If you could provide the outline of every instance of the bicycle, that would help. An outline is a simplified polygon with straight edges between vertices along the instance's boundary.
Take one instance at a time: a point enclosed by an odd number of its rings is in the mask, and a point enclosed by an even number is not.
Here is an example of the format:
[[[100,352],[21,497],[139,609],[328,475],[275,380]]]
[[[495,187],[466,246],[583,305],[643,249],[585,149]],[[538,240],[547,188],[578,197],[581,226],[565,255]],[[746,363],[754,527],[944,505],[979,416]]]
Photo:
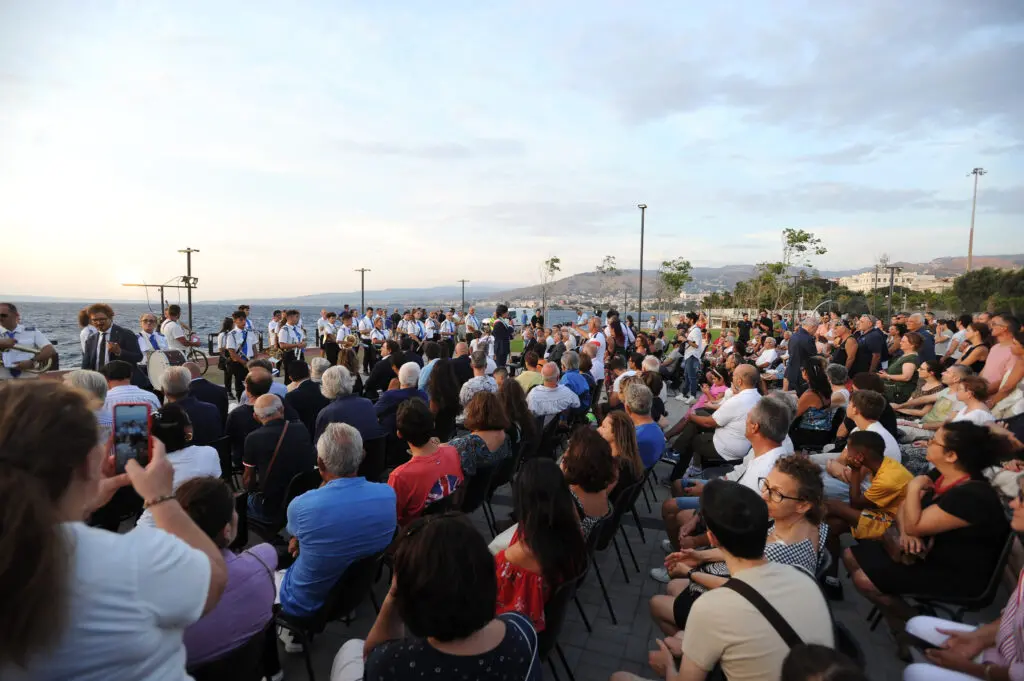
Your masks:
[[[197,364],[200,368],[202,376],[206,374],[209,367],[209,360],[207,355],[203,352],[195,347],[191,347],[186,354],[186,359]]]

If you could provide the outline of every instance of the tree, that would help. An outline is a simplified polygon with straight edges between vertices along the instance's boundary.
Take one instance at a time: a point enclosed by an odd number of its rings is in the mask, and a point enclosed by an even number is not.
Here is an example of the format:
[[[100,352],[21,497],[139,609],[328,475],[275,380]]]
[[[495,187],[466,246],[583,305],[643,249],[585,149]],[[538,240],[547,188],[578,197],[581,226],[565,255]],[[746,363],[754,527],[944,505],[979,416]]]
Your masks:
[[[597,265],[596,270],[599,276],[600,286],[601,291],[604,292],[606,288],[610,288],[609,284],[619,273],[616,262],[615,256],[611,255],[606,255],[600,264]]]
[[[691,262],[681,257],[675,259],[662,261],[658,271],[658,286],[659,299],[664,295],[668,295],[672,300],[676,300],[686,284],[692,281],[691,268]]]
[[[771,309],[778,309],[784,295],[785,275],[789,273],[790,267],[811,267],[811,257],[823,255],[828,252],[820,240],[811,232],[802,229],[786,228],[782,231],[783,245],[783,256],[781,261],[773,264],[780,266],[782,276],[777,287],[775,301]],[[801,277],[805,274],[801,271]]]
[[[541,277],[542,315],[547,319],[547,306],[546,308],[547,297],[555,277],[560,270],[560,258],[557,256],[553,256],[541,263],[540,272]]]

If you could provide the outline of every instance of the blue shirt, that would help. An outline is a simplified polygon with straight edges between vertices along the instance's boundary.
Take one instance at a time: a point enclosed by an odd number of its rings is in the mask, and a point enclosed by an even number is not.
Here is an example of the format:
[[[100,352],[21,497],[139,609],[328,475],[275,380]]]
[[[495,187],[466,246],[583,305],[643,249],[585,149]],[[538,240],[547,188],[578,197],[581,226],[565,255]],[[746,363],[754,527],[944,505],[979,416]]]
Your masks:
[[[281,607],[286,614],[301,617],[311,617],[324,603],[329,592],[350,564],[361,558],[383,550],[392,541],[397,521],[397,502],[394,490],[386,484],[369,482],[361,477],[335,479],[320,488],[305,493],[292,501],[287,508],[287,530],[298,539],[300,548],[298,558],[285,574],[279,592]]]
[[[431,371],[436,363],[438,362],[438,359],[432,359],[423,366],[418,381],[418,388],[423,391],[426,391]]]
[[[380,428],[374,409],[374,405],[369,399],[356,395],[345,395],[337,398],[322,409],[317,416],[315,423],[314,443],[319,440],[320,436],[330,423],[344,423],[352,426],[358,430],[364,442],[386,435]]]
[[[269,394],[276,395],[283,400],[288,394],[287,386],[280,382],[272,381]],[[248,394],[244,391],[238,404],[248,404]]]
[[[654,423],[649,423],[636,427],[636,436],[639,450],[639,454],[645,469],[649,469],[657,463],[662,455],[665,448],[666,441],[663,433],[660,427]]]
[[[923,327],[916,332],[922,336],[923,342],[922,346],[918,349],[918,354],[922,361],[932,361],[936,359],[935,345],[935,341],[934,337],[930,331]]]
[[[566,371],[562,376],[559,383],[568,387],[580,398],[581,408],[587,408],[590,404],[590,387],[586,380],[579,371],[580,370],[572,369]]]

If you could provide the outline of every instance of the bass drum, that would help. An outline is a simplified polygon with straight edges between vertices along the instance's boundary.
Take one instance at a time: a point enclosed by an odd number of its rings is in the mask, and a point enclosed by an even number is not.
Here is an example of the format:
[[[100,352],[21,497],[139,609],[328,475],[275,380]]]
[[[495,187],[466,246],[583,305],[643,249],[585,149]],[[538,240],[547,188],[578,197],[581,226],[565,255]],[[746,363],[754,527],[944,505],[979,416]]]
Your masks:
[[[148,377],[152,385],[155,389],[162,390],[162,379],[164,374],[169,367],[176,366],[183,366],[186,362],[185,356],[181,351],[175,350],[159,350],[150,352],[147,362],[147,369]]]

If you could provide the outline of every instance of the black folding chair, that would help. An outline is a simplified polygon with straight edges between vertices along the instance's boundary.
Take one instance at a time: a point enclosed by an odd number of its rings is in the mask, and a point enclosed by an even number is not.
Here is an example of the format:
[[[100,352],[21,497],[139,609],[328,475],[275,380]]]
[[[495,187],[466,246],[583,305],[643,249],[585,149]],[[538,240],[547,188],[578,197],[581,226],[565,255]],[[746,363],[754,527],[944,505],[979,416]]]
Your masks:
[[[514,425],[507,432],[510,444],[510,454],[496,466],[490,481],[489,487],[483,501],[483,507],[486,520],[493,539],[496,534],[496,517],[493,510],[492,501],[497,489],[512,482],[513,477],[518,468],[523,455],[524,447],[527,443],[521,439],[521,433],[518,426]]]
[[[309,649],[314,637],[324,631],[328,623],[339,620],[351,623],[347,616],[368,596],[379,615],[380,607],[372,588],[378,576],[385,550],[355,560],[339,578],[330,591],[323,606],[309,618],[291,616],[279,610],[275,617],[275,622],[278,626],[291,632],[295,641],[302,645],[309,681],[316,681]]]
[[[464,484],[460,506],[460,510],[467,515],[471,514],[479,508],[485,501],[490,490],[491,482],[499,466],[478,467],[476,473]]]
[[[282,504],[276,517],[270,522],[247,516],[248,527],[264,538],[271,539],[281,531],[287,523],[286,511],[288,506],[294,498],[306,492],[318,488],[322,481],[318,469],[312,469],[295,475],[288,484]]]
[[[570,681],[575,681],[574,675],[568,664],[563,650],[557,641],[564,624],[566,611],[571,600],[575,598],[577,588],[588,572],[585,565],[583,571],[576,577],[561,583],[550,596],[544,607],[545,629],[538,634],[538,657],[543,662],[547,662],[555,680],[560,681],[554,662],[550,655],[553,650],[557,653],[562,665],[569,677]]]
[[[243,644],[218,658],[186,670],[194,681],[260,681],[264,676],[265,663],[263,658],[267,648],[267,636],[274,637],[273,620],[270,620],[265,628],[255,634]],[[276,651],[276,641],[271,640],[274,646]]]
[[[214,447],[218,453],[221,469],[221,477],[229,486],[233,491],[237,491],[241,488],[240,480],[236,483],[235,479],[236,475],[232,462],[231,453],[231,441],[229,436],[222,436],[209,443],[209,446]]]
[[[358,470],[358,475],[363,477],[370,482],[383,482],[382,478],[386,469],[387,436],[363,441],[364,458]]]
[[[616,517],[614,511],[597,523],[592,529],[586,543],[589,556],[613,624],[618,624],[614,610],[596,558],[596,553],[607,548],[608,544],[613,542],[616,529]],[[624,563],[617,544],[614,545],[619,555],[619,561],[625,575]],[[582,608],[577,600],[577,605],[580,609],[582,615]]]

